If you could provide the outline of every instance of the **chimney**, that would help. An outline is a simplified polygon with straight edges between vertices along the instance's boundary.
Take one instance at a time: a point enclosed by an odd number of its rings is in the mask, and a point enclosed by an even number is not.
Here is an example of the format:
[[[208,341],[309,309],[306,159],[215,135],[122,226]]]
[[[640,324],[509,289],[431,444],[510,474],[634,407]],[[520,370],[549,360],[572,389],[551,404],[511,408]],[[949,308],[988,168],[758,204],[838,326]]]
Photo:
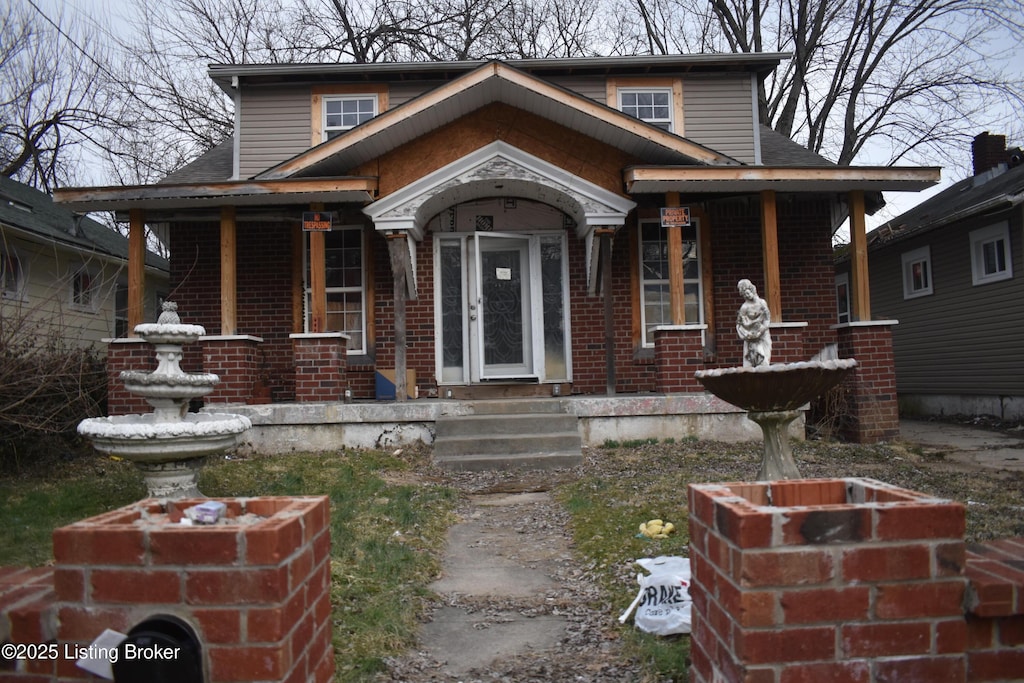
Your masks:
[[[1006,149],[1006,135],[990,135],[987,131],[975,136],[972,146],[973,163],[975,176],[979,175],[1002,164],[1006,164],[1009,160],[1009,155]]]

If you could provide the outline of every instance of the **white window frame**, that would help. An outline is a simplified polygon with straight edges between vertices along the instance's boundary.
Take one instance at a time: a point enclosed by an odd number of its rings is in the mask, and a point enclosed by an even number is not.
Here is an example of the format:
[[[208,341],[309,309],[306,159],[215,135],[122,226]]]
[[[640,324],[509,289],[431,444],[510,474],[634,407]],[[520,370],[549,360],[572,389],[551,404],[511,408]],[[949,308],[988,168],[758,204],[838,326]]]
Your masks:
[[[617,88],[618,109],[624,113],[671,132],[675,132],[674,109],[674,98],[673,87],[629,87],[627,88]],[[627,111],[624,101],[624,95],[659,94],[666,96],[667,101],[665,105],[669,116],[663,118],[659,117],[639,117],[639,112],[635,113]],[[637,108],[642,105],[629,105]]]
[[[0,297],[12,300],[23,300],[25,293],[25,270],[24,265],[17,251],[8,247],[2,247],[0,251]],[[13,267],[13,278],[9,271],[9,267]]]
[[[68,284],[68,300],[72,309],[79,311],[93,313],[98,312],[101,295],[100,288],[100,273],[87,265],[82,264],[72,269]],[[84,276],[88,278],[87,287],[82,291],[88,295],[87,299],[83,300],[79,293],[80,289],[80,279]]]
[[[972,278],[972,284],[976,286],[1004,280],[1012,278],[1012,254],[1010,238],[1009,225],[1006,220],[998,223],[970,232],[970,251]],[[1003,268],[986,272],[986,249],[991,246],[998,249],[1000,244],[1002,250]]]
[[[901,254],[903,290],[904,300],[933,295],[933,278],[934,274],[932,269],[929,246],[924,246]],[[918,282],[914,271],[919,268],[923,272],[924,280],[923,284]]]
[[[360,296],[360,336],[362,343],[359,347],[349,346],[347,350],[347,355],[364,355],[368,353],[367,326],[367,289],[366,232],[362,225],[339,225],[333,227],[332,232],[337,232],[345,230],[358,231],[359,237],[360,269],[360,282],[359,286],[326,287],[326,295],[358,292]],[[310,333],[311,301],[311,289],[309,281],[309,243],[307,234],[303,256],[304,260],[304,331]],[[337,332],[349,333],[353,330],[330,330]],[[354,343],[351,334],[349,344]]]
[[[332,133],[339,134],[344,131],[349,130],[379,114],[379,98],[377,93],[354,93],[352,94],[326,95],[322,96],[322,140],[326,141],[332,137]],[[361,102],[363,101],[372,101],[372,113],[366,118],[350,125],[339,125],[333,126],[329,125],[330,116],[338,116],[338,114],[328,114],[328,106],[332,103],[341,103],[344,108],[344,102]],[[356,115],[367,113],[356,111]]]
[[[851,306],[849,276],[848,272],[835,275],[836,302],[837,306],[837,323],[842,324],[851,322]],[[842,307],[845,306],[845,311]]]
[[[648,338],[647,308],[645,298],[647,284],[660,285],[668,285],[669,281],[667,272],[665,278],[646,278],[644,271],[643,229],[647,226],[660,226],[660,219],[639,220],[637,241],[638,247],[636,257],[638,266],[640,318],[641,326],[641,342],[643,348],[654,348],[654,338]],[[692,224],[695,231],[696,266],[697,278],[684,278],[684,296],[687,285],[697,284],[697,297],[698,321],[688,321],[688,323],[703,324],[704,318],[703,283],[701,279],[702,267],[701,263],[702,255],[700,247],[700,226],[698,220],[693,220]],[[658,325],[670,324],[670,322],[661,321]],[[667,237],[667,228],[661,228],[665,232]]]

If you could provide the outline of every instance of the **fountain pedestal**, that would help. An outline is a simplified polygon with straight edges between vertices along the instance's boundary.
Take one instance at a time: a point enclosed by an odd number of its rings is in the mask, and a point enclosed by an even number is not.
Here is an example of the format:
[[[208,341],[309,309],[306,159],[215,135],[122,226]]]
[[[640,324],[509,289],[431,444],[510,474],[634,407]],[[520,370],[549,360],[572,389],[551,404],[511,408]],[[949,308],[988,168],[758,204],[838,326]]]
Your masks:
[[[142,472],[150,497],[170,499],[202,496],[196,486],[196,476],[205,457],[233,448],[251,424],[247,417],[233,414],[201,414],[188,412],[189,401],[209,394],[219,381],[218,375],[207,373],[184,373],[180,367],[183,345],[197,341],[206,332],[202,326],[181,324],[173,302],[166,302],[158,323],[136,325],[135,333],[154,346],[159,367],[152,372],[122,371],[120,378],[129,392],[144,398],[154,409],[151,413],[86,419],[79,424],[77,432],[90,440],[98,451],[132,461]]]
[[[788,434],[789,425],[800,415],[799,408],[839,383],[847,373],[858,365],[854,358],[824,361],[810,361],[746,367],[723,368],[696,372],[695,376],[709,391],[725,401],[747,411],[749,418],[761,427],[764,438],[764,452],[759,480],[801,479],[792,454]]]

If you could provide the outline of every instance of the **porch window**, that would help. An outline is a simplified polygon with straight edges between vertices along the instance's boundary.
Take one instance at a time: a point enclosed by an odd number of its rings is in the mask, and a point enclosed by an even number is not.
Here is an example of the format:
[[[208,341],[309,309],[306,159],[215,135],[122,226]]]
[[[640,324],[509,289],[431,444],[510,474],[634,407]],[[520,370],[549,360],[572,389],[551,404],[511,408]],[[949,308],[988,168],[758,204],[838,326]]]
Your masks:
[[[618,93],[619,101],[619,108],[622,112],[671,132],[674,128],[673,123],[672,88],[651,88],[649,89],[619,89]]]
[[[325,234],[325,279],[327,303],[326,320],[326,330],[346,333],[349,337],[347,352],[352,355],[366,354],[366,289],[365,282],[363,228],[359,226],[338,227]],[[307,241],[305,279],[306,331],[311,327],[311,290],[309,284],[309,250]]]
[[[21,299],[23,292],[23,273],[20,259],[17,254],[7,248],[0,250],[0,297],[12,299]]]
[[[849,273],[842,273],[835,276],[837,310],[837,322],[841,324],[851,322],[850,312],[851,308],[850,302],[849,281]]]
[[[1004,280],[1012,277],[1012,267],[1008,223],[1004,221],[994,225],[970,232],[970,240],[972,275],[973,285],[979,285]]]
[[[324,96],[323,101],[323,130],[324,140],[328,140],[376,116],[378,112],[378,98],[376,94],[358,94],[339,96]]]
[[[642,342],[644,347],[653,347],[653,331],[656,326],[672,324],[670,295],[667,229],[662,227],[659,221],[642,222],[640,228],[641,233],[639,263],[641,286],[641,302]],[[687,323],[703,323],[703,310],[701,290],[698,227],[696,222],[682,229],[682,241],[685,312]]]
[[[904,300],[932,294],[932,277],[930,261],[930,248],[926,246],[901,254],[902,266]]]

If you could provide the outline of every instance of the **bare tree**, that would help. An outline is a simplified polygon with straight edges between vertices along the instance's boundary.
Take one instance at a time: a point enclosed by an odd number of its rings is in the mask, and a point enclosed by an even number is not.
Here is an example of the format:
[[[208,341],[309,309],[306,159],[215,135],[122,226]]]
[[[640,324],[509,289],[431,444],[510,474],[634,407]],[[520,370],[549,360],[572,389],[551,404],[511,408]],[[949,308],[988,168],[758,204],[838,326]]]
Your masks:
[[[104,132],[117,125],[109,115],[110,84],[97,58],[104,51],[96,44],[95,35],[86,29],[70,33],[61,17],[51,18],[38,11],[30,1],[14,0],[0,16],[0,173],[48,192],[72,180],[79,171],[80,149],[94,144]]]
[[[779,132],[846,166],[869,148],[876,154],[882,149],[891,164],[904,160],[958,162],[956,155],[982,126],[997,123],[1010,133],[1018,131],[1020,122],[1006,119],[993,122],[992,113],[1005,104],[1020,106],[1023,90],[1019,76],[1009,72],[1008,52],[1021,36],[1021,0],[910,0],[906,2],[876,2],[872,0],[632,0],[637,23],[643,30],[649,52],[666,53],[680,46],[669,38],[682,36],[691,47],[734,52],[780,51],[793,54],[766,82],[760,94],[762,118]]]

